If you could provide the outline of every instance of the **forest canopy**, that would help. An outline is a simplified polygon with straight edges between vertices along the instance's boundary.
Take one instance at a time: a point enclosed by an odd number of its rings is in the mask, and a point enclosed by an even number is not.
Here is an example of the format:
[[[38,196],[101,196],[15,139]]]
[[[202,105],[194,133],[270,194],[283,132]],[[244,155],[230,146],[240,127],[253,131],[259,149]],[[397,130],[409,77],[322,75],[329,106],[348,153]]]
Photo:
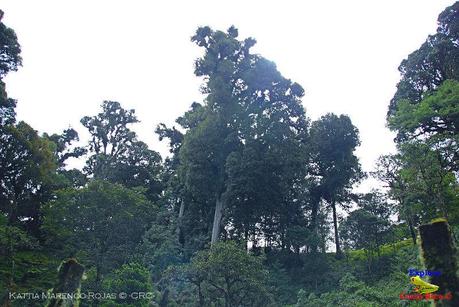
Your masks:
[[[40,133],[27,123],[17,119],[16,105],[22,103],[7,95],[5,75],[22,67],[20,39],[0,18],[0,286],[1,306],[111,306],[391,306],[403,304],[399,293],[410,291],[408,269],[420,269],[431,262],[422,259],[419,229],[436,218],[447,222],[455,245],[459,232],[459,138],[459,1],[439,14],[437,32],[404,59],[399,66],[400,79],[387,110],[387,127],[396,133],[397,152],[380,156],[371,172],[365,172],[356,153],[364,127],[357,128],[348,114],[327,113],[314,120],[306,113],[307,92],[300,84],[282,74],[274,62],[253,51],[257,41],[253,37],[242,38],[234,25],[222,31],[206,26],[198,27],[190,40],[202,54],[194,63],[194,76],[201,81],[202,101],[194,102],[170,125],[161,123],[154,127],[155,138],[168,143],[169,155],[163,156],[141,140],[135,129],[139,121],[136,111],[115,100],[102,100],[99,113],[82,116],[80,127],[66,129],[57,134]],[[117,294],[102,297],[92,296],[68,301],[48,296],[60,292]],[[366,178],[376,178],[381,188],[362,193],[355,188]],[[18,297],[18,293],[49,293],[36,299]],[[84,168],[70,168],[72,158],[84,162]],[[79,136],[84,131],[90,137],[82,143]]]

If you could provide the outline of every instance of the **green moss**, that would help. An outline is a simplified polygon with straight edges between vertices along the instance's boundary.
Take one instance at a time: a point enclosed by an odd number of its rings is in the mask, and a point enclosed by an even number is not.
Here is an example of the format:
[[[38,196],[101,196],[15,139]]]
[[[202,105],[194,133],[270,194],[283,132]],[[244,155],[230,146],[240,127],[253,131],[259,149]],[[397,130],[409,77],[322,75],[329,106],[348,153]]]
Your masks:
[[[436,223],[446,222],[448,221],[444,218],[434,218],[436,219],[432,219],[431,224]]]

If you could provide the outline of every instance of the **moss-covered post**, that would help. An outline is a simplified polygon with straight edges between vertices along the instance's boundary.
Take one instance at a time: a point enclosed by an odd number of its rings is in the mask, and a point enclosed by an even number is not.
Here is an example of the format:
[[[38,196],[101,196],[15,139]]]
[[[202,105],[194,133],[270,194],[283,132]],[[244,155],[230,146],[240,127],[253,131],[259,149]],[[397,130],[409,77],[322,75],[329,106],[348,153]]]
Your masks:
[[[76,259],[71,258],[61,264],[58,275],[58,281],[51,294],[50,293],[51,298],[48,303],[47,307],[75,307],[79,306],[79,301],[78,297],[80,289],[80,284],[84,271],[84,267],[78,263]]]
[[[444,294],[451,292],[452,296],[452,300],[439,300],[435,302],[435,306],[459,306],[459,280],[457,276],[456,248],[452,239],[450,227],[445,219],[438,219],[429,224],[421,225],[419,228],[421,239],[422,256],[426,269],[430,271],[439,271],[440,275],[431,276],[431,283],[440,287],[436,294]]]

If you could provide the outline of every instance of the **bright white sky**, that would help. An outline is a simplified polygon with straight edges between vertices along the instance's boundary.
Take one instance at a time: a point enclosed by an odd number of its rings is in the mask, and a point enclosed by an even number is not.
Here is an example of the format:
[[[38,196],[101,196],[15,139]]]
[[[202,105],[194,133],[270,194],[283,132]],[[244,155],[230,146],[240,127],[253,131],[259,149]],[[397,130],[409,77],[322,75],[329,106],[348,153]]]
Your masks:
[[[365,170],[371,170],[375,160],[380,155],[394,150],[393,136],[385,127],[385,114],[399,78],[397,67],[408,54],[418,48],[428,35],[435,33],[437,16],[446,7],[453,4],[454,0],[318,1],[147,1],[81,0],[77,1],[47,0],[37,1],[3,0],[1,7],[5,13],[3,22],[15,30],[22,46],[23,67],[17,72],[8,74],[6,81],[9,96],[18,100],[18,118],[27,122],[40,132],[56,133],[72,125],[84,140],[88,137],[79,121],[83,116],[98,114],[102,100],[117,100],[126,108],[134,108],[141,123],[133,127],[141,139],[164,156],[168,153],[166,142],[160,143],[153,131],[158,122],[170,124],[190,106],[191,102],[202,100],[199,90],[200,80],[193,75],[193,61],[202,51],[189,40],[198,26],[208,25],[215,29],[225,30],[233,23],[239,30],[241,39],[252,35],[258,42],[254,51],[275,62],[283,75],[301,84],[307,92],[302,102],[313,120],[328,112],[348,114],[360,131],[362,144],[357,153]]]

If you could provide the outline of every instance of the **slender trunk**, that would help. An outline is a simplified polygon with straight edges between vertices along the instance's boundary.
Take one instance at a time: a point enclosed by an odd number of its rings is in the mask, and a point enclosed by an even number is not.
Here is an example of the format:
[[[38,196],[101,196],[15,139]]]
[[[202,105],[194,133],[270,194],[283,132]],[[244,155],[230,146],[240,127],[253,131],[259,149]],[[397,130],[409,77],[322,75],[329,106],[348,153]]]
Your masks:
[[[10,275],[8,279],[7,290],[8,288],[8,293],[14,292],[13,291],[14,279],[14,268],[15,266],[13,248],[13,242],[11,236],[10,230],[10,226],[8,224],[5,229],[6,235],[8,242],[7,257],[10,261]],[[9,293],[5,295],[5,302],[1,305],[7,307],[11,306],[11,302]]]
[[[14,209],[16,201],[16,197],[14,197],[14,201],[10,201],[9,212],[9,218],[5,229],[8,243],[7,257],[10,261],[10,274],[7,287],[9,293],[13,292],[14,282],[15,267],[14,252],[13,240],[11,230],[11,228],[14,224],[16,218],[14,214]],[[8,294],[5,299],[5,306],[11,306],[11,301]]]
[[[252,240],[250,240],[250,234],[246,242],[246,249],[248,253],[251,250],[256,253],[258,254],[260,251],[258,247],[258,244],[257,239],[255,233],[252,236]],[[249,249],[249,242],[253,242],[252,243],[251,249]]]
[[[368,273],[371,277],[372,274],[371,267],[372,260],[372,256],[371,251],[367,251],[366,254],[367,252],[367,259]]]
[[[336,209],[336,205],[334,200],[333,199],[331,206],[332,204],[333,215],[333,219],[335,235],[336,256],[338,258],[339,258],[343,255],[342,254],[340,247],[338,231],[338,227]]]
[[[199,302],[199,306],[202,307],[204,306],[204,298],[202,293],[201,284],[202,283],[198,283],[198,290]]]
[[[230,303],[230,299],[228,293],[225,293],[225,307],[229,307],[231,306]]]
[[[414,245],[418,244],[417,243],[416,233],[413,221],[413,216],[409,207],[408,210],[404,212],[404,216],[405,216],[408,223],[410,234]],[[398,200],[399,204],[403,207],[406,207],[406,204],[404,203],[402,198],[398,198]]]
[[[214,216],[212,232],[211,241],[211,245],[212,245],[217,242],[219,237],[220,231],[220,227],[223,211],[223,202],[221,198],[221,194],[220,196],[217,196]]]
[[[326,252],[326,240],[325,238],[321,238],[320,246],[321,252],[321,253],[325,254]]]
[[[416,234],[412,220],[411,216],[409,217],[408,218],[408,224],[410,232],[413,242],[414,246],[415,245],[417,244],[416,239]]]
[[[179,212],[179,220],[181,220],[183,216],[185,207],[185,204],[183,200],[181,200]]]
[[[96,271],[95,282],[97,290],[98,292],[101,288],[101,286],[103,278],[102,273],[102,269],[100,265],[101,264],[96,264],[95,267]],[[98,261],[100,261],[99,259]]]
[[[316,254],[318,247],[318,237],[317,230],[318,226],[317,219],[318,212],[320,200],[316,201],[312,204],[311,220],[311,224],[312,242],[310,243],[311,247],[311,251]]]
[[[184,213],[185,205],[185,203],[183,199],[182,198],[180,205],[179,213],[178,218],[178,223],[177,228],[178,238],[179,242],[183,245],[184,243],[184,239],[182,227],[182,221]]]
[[[244,240],[247,253],[248,251],[249,253],[250,248],[249,250],[249,237],[248,228],[245,224],[243,227],[244,227]],[[252,244],[252,248],[253,250],[253,246]]]
[[[449,220],[448,212],[446,204],[444,200],[444,197],[440,195],[438,197],[438,202],[440,203],[441,209],[443,214],[447,221],[448,220]]]
[[[286,248],[286,233],[284,230],[281,235],[281,242],[282,250],[285,250]],[[284,229],[286,228],[281,226],[283,230]]]

